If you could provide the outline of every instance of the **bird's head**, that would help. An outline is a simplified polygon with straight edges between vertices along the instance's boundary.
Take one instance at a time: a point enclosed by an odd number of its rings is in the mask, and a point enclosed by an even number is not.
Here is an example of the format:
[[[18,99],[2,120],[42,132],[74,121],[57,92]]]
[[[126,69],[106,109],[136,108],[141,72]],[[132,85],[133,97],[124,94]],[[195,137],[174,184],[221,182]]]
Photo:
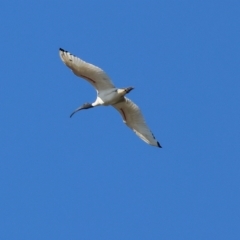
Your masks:
[[[84,109],[88,109],[93,107],[93,105],[89,103],[86,103],[76,109],[70,116],[71,117],[77,112]]]

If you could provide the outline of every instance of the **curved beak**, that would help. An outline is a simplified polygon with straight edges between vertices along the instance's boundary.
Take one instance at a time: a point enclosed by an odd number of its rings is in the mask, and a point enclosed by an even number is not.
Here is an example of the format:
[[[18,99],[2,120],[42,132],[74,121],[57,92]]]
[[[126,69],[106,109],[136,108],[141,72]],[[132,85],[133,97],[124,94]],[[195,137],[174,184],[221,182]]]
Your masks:
[[[94,107],[92,106],[93,105],[89,103],[85,103],[85,104],[77,108],[70,116],[70,118],[77,112],[83,109],[86,109]]]
[[[77,112],[83,109],[84,108],[80,107],[76,109],[70,116],[70,118]]]

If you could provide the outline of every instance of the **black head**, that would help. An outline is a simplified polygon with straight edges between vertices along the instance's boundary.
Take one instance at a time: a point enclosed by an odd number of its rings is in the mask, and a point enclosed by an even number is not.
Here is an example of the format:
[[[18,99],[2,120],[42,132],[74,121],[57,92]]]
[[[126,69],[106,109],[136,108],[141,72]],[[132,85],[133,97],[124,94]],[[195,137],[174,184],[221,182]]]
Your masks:
[[[70,116],[71,117],[77,112],[84,109],[88,109],[93,107],[92,104],[88,103],[86,103],[84,104],[75,110]]]

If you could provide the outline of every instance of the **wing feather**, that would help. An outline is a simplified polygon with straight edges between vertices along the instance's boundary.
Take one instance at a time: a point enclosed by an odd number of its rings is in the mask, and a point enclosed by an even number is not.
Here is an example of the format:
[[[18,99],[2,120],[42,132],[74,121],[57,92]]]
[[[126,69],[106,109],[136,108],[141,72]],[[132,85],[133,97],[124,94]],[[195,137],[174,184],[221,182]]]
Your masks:
[[[114,86],[110,79],[104,71],[100,68],[84,61],[68,52],[60,48],[59,51],[60,57],[63,62],[72,70],[74,74],[82,78],[83,78],[93,85],[98,92],[113,88],[114,88]]]
[[[123,101],[116,103],[118,104],[113,105],[114,108],[117,109],[122,116],[123,120],[123,122],[137,134],[137,136],[141,138],[142,140],[151,145],[156,146],[161,148],[161,146],[152,133],[148,127],[138,106],[129,99],[125,97],[124,97]]]

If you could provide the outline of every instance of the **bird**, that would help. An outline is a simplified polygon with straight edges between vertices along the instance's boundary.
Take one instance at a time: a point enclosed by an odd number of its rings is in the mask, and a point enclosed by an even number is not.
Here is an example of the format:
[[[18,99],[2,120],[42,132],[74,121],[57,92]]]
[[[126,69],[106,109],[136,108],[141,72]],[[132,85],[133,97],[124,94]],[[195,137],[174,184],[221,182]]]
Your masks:
[[[160,144],[155,138],[151,131],[148,127],[139,108],[136,104],[126,97],[127,94],[131,92],[134,88],[132,87],[120,88],[116,88],[106,73],[100,68],[92,64],[86,62],[81,59],[80,58],[61,48],[59,48],[59,54],[61,59],[66,66],[70,68],[75,75],[84,79],[88,82],[93,85],[97,92],[97,97],[94,103],[86,103],[74,110],[70,117],[71,117],[77,112],[81,110],[92,108],[98,106],[107,106],[111,105],[119,112],[123,119],[123,122],[131,129],[135,132],[138,137],[148,144],[159,148],[163,148]]]

